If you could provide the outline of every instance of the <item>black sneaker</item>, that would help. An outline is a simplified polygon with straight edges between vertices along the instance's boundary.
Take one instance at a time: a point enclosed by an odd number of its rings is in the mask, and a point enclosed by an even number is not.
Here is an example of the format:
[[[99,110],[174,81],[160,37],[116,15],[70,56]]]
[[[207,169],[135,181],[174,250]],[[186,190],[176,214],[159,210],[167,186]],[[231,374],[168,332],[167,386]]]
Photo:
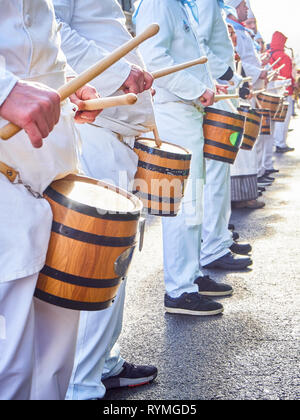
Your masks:
[[[198,287],[198,292],[200,295],[217,297],[222,296],[227,296],[232,295],[233,291],[232,287],[229,285],[223,283],[219,283],[215,281],[208,276],[204,276],[196,279],[194,282]]]
[[[271,170],[266,170],[265,173],[267,176],[275,173],[279,173],[280,171],[277,169],[269,169]]]
[[[223,306],[219,303],[212,300],[195,292],[193,293],[184,293],[178,298],[172,298],[165,294],[165,308],[166,312],[176,314],[180,314],[200,316],[215,315],[222,313],[224,310]]]
[[[107,390],[124,387],[135,387],[151,383],[157,376],[157,368],[153,366],[141,366],[128,363],[124,362],[122,371],[118,375],[109,377],[109,378],[102,380],[102,382]]]

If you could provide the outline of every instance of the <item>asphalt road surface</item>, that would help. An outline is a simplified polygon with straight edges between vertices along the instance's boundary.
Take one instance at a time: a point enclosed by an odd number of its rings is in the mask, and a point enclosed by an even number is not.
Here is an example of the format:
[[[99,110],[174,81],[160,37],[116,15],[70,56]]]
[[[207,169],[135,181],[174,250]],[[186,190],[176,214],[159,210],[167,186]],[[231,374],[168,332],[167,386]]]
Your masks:
[[[154,218],[148,226],[143,251],[135,254],[128,282],[124,326],[120,341],[123,356],[128,362],[157,365],[160,373],[154,383],[140,388],[116,390],[107,393],[106,399],[115,400],[269,400],[292,400],[300,398],[299,354],[300,322],[299,307],[300,245],[300,116],[292,121],[288,143],[296,148],[295,152],[276,156],[275,165],[280,171],[273,186],[269,187],[263,198],[267,205],[264,209],[252,211],[240,210],[233,212],[232,220],[242,239],[250,242],[253,247],[252,255],[254,263],[250,271],[244,272],[227,273],[209,271],[212,278],[231,284],[234,288],[234,296],[221,299],[225,309],[224,314],[213,317],[199,317],[165,314],[163,302],[164,294],[161,227],[159,218]]]

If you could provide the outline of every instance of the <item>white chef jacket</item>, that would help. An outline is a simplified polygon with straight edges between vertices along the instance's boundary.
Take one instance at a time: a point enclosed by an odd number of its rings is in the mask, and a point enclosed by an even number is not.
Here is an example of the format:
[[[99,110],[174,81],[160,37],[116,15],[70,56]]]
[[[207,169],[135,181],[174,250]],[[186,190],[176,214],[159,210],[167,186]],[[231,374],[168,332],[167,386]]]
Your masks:
[[[217,0],[197,0],[197,4],[199,12],[199,17],[200,23],[197,27],[197,33],[206,56],[208,57],[209,65],[212,75],[217,80],[225,74],[230,66],[234,72],[234,52],[231,40],[230,40],[226,24]]]
[[[255,48],[254,43],[248,31],[240,29],[235,29],[237,37],[237,45],[236,50],[240,57],[243,64],[244,71],[248,77],[252,77],[252,82],[254,86],[259,82],[261,82],[263,87],[263,81],[259,79],[261,73],[263,69],[259,57]]]
[[[125,26],[125,17],[120,6],[116,0],[53,0],[57,19],[62,26],[61,32],[62,36],[62,47],[69,63],[77,72],[81,72],[129,40],[131,36]],[[123,136],[136,136],[153,128],[154,122],[154,116],[150,91],[139,94],[136,105],[116,107],[104,110],[97,118],[95,124],[99,126],[110,130]],[[92,82],[101,96],[111,96],[125,94],[119,89],[129,76],[132,64],[145,68],[144,62],[136,49],[107,70]]]
[[[146,62],[149,71],[153,71],[195,59],[206,54],[196,34],[191,26],[192,18],[188,14],[188,10],[179,2],[172,0],[144,0],[137,16],[137,32],[140,33],[151,23],[156,22],[160,25],[160,31],[156,36],[148,40],[140,46],[140,50]],[[156,80],[154,86],[157,92],[155,98],[155,103],[164,103],[174,101],[182,100],[186,102],[194,102],[209,88],[214,90],[214,85],[208,65],[205,64],[196,66]]]
[[[42,82],[53,88],[57,88],[65,82],[66,59],[60,48],[59,28],[55,20],[53,6],[51,0],[0,0],[1,13],[0,18],[0,62],[6,64],[6,70],[0,73],[0,103],[3,103],[18,78]],[[23,185],[10,183],[4,175],[0,174],[1,193],[0,206],[0,282],[18,279],[38,272],[43,266],[47,249],[52,219],[52,214],[47,200],[34,198]],[[74,113],[68,102],[63,108],[60,121],[48,138],[44,140],[44,147],[34,150],[24,130],[6,142],[0,140],[0,160],[18,171],[23,182],[31,186],[33,190],[41,194],[54,179],[62,177],[71,172],[77,171],[78,153],[73,119]],[[0,126],[8,123],[0,118]]]

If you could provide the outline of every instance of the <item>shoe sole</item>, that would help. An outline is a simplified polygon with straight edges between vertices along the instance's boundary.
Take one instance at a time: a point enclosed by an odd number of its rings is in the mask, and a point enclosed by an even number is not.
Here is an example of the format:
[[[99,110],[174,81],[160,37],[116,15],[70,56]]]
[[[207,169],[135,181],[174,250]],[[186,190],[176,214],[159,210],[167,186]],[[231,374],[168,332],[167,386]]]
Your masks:
[[[196,316],[210,316],[217,315],[223,312],[224,310],[224,308],[218,309],[219,310],[207,311],[195,311],[177,308],[171,308],[165,307],[166,312],[173,314],[191,315]]]
[[[199,295],[205,296],[216,297],[227,296],[231,296],[233,294],[233,290],[230,291],[216,292],[203,291],[205,292],[199,292],[198,291]]]
[[[157,376],[157,372],[156,374],[149,376],[151,377],[139,378],[130,379],[126,378],[115,378],[117,379],[112,378],[111,377],[110,382],[106,387],[105,383],[104,385],[107,391],[109,390],[121,388],[132,388],[150,384],[154,381]]]

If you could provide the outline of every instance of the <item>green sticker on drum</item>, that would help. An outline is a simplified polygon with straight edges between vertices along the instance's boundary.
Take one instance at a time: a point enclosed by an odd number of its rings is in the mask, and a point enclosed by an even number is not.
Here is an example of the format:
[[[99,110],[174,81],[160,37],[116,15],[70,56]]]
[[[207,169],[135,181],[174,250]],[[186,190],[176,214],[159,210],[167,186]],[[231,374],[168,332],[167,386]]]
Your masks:
[[[242,139],[242,132],[235,132],[230,135],[230,140],[231,144],[235,147],[239,147]]]

